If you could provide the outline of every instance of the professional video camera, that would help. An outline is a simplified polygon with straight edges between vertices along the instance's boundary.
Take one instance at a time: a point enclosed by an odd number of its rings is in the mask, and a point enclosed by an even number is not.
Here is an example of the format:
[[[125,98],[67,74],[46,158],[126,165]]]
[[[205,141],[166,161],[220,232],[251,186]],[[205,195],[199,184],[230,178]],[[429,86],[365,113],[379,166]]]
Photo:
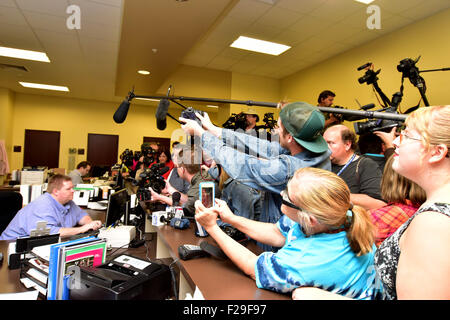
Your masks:
[[[147,187],[151,187],[156,193],[160,193],[165,187],[165,181],[162,175],[170,169],[163,164],[157,163],[146,169],[139,175],[140,180],[133,180],[133,185],[138,186],[138,191],[136,192],[137,196],[140,201],[144,201],[151,200],[151,194]]]
[[[120,155],[120,158],[123,164],[129,168],[133,165],[133,160],[134,158],[133,151],[128,149],[124,149],[126,150]]]
[[[224,128],[234,130],[240,129],[244,130],[247,126],[246,116],[247,115],[242,112],[238,114],[232,113],[232,114],[222,126]]]
[[[248,125],[246,118],[246,114],[242,112],[238,114],[232,113],[232,114],[222,126],[224,128],[235,130],[240,129],[245,130],[245,129]],[[256,130],[263,129],[273,129],[275,126],[277,122],[273,117],[274,113],[265,113],[264,116],[263,121],[265,124],[261,126],[262,125],[254,127]]]
[[[389,132],[394,127],[400,127],[402,124],[402,122],[392,120],[380,119],[375,119],[362,122],[355,122],[353,123],[356,134],[361,135],[369,132],[380,131]],[[396,107],[392,107],[383,111],[390,113],[396,113]]]
[[[156,160],[157,156],[157,151],[152,148],[151,147],[148,143],[143,143],[141,146],[141,153],[138,159],[138,161],[141,156],[144,156],[143,161],[145,169],[146,168],[148,167]]]
[[[357,70],[367,69],[365,75],[359,78],[358,81],[360,84],[367,83],[367,85],[373,85],[375,89],[379,94],[385,105],[383,109],[379,110],[388,113],[398,114],[397,109],[402,99],[403,84],[400,92],[395,93],[393,96],[392,101],[385,95],[378,85],[378,79],[377,75],[380,73],[381,69],[377,71],[373,71],[373,64],[369,62],[357,68]],[[368,120],[364,122],[357,122],[353,123],[356,134],[361,135],[369,132],[380,131],[389,132],[394,127],[398,127],[402,125],[402,122],[393,120],[379,119],[372,120]],[[372,103],[371,105],[364,106],[361,108],[365,110],[375,107]],[[354,122],[357,119],[353,119]]]
[[[265,124],[265,126],[266,128],[271,130],[272,129],[276,126],[277,122],[273,117],[274,113],[265,113],[264,116],[263,121]]]

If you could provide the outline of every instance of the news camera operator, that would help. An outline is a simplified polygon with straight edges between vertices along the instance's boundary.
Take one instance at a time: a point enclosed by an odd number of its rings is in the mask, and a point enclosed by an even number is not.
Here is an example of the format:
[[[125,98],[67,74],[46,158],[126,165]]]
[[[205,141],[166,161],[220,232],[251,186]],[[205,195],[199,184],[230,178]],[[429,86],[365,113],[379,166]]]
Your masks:
[[[195,201],[199,199],[199,186],[201,182],[214,181],[215,185],[215,197],[220,199],[220,192],[218,184],[206,171],[201,171],[201,163],[195,163],[196,158],[195,156],[195,152],[202,152],[198,149],[188,148],[180,149],[177,159],[176,157],[177,165],[177,170],[180,177],[184,180],[190,183],[190,187],[185,195],[181,194],[180,204],[183,204],[185,215],[190,216],[194,216],[195,212],[195,208],[194,205]],[[172,198],[163,194],[158,194],[153,190],[151,190],[152,199],[163,202],[168,205],[172,205]],[[164,191],[171,195],[173,194],[174,190],[169,184]]]
[[[260,221],[265,222],[276,223],[281,216],[281,200],[280,192],[284,189],[296,170],[303,167],[316,167],[331,170],[331,166],[329,157],[331,153],[325,141],[320,133],[324,125],[324,116],[317,108],[304,102],[295,102],[286,105],[281,109],[278,121],[278,126],[275,130],[279,137],[279,141],[268,141],[235,131],[214,126],[206,113],[202,116],[197,114],[203,127],[193,120],[178,118],[181,122],[186,123],[182,127],[186,133],[201,137],[201,145],[204,151],[210,155],[216,162],[221,164],[231,178],[235,179],[250,187],[261,191],[262,199]],[[259,244],[264,250],[271,250],[275,248]],[[249,153],[239,151],[248,148]]]
[[[336,95],[335,93],[329,90],[324,90],[319,94],[318,101],[318,105],[316,106],[323,107],[330,107],[333,105],[334,99]],[[328,113],[326,117],[325,122],[324,129],[325,129],[334,124],[338,124],[342,123],[342,117],[338,117],[340,116],[332,113]]]

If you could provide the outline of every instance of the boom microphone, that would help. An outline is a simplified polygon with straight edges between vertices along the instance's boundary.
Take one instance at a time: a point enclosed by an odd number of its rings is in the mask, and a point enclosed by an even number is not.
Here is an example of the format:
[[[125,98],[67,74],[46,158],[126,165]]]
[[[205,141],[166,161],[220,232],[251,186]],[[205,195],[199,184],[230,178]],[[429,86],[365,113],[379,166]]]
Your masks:
[[[130,106],[130,101],[127,99],[125,99],[120,105],[119,107],[114,114],[113,118],[116,123],[123,123],[125,120],[127,116],[128,111]]]
[[[161,99],[155,114],[157,127],[160,130],[165,130],[167,123],[166,119],[170,103],[171,102],[167,99]]]
[[[362,110],[369,110],[375,107],[375,104],[371,103],[372,104],[368,104],[361,107]]]
[[[357,68],[358,72],[359,71],[368,67],[373,63],[369,62]]]
[[[173,193],[172,194],[172,206],[179,206],[181,197],[181,194],[179,192],[175,192]]]

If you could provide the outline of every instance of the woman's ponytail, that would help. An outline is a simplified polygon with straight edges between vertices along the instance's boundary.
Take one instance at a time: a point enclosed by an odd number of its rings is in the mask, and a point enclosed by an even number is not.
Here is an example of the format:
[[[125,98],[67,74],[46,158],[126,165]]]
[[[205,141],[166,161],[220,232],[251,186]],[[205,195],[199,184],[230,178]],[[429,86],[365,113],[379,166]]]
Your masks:
[[[373,224],[369,214],[365,209],[359,206],[354,206],[352,210],[349,210],[350,214],[347,214],[348,222],[350,225],[347,231],[347,237],[351,248],[358,256],[363,255],[371,251],[374,243],[375,235],[375,227]]]

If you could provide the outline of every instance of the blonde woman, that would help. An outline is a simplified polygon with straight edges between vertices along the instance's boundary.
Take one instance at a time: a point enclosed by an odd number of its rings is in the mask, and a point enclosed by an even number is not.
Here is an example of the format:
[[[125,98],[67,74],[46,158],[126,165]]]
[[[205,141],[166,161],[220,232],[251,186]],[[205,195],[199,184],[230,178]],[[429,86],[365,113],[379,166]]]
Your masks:
[[[290,292],[300,286],[314,286],[356,299],[373,299],[382,296],[381,288],[375,286],[375,271],[373,267],[374,243],[374,228],[369,216],[363,208],[350,205],[350,192],[345,182],[335,174],[326,170],[314,168],[303,168],[297,170],[282,194],[282,204],[281,209],[284,214],[276,224],[253,221],[233,214],[226,205],[224,201],[216,200],[216,207],[206,208],[197,200],[196,205],[196,220],[201,223],[231,260],[244,272],[255,280],[258,287],[285,293]],[[216,220],[219,215],[223,222],[227,222],[257,241],[282,248],[276,252],[265,252],[257,256],[225,234],[218,226]]]
[[[406,129],[402,131],[399,137],[394,140],[395,152],[392,166],[395,171],[414,182],[424,189],[427,199],[417,212],[381,244],[375,255],[375,266],[379,277],[384,287],[387,298],[392,299],[450,299],[450,231],[450,158],[449,154],[450,142],[450,106],[437,106],[433,107],[422,107],[411,114],[406,121]],[[340,298],[325,291],[312,288],[301,288],[294,291],[293,298],[298,299],[313,297],[319,299],[333,299]]]
[[[381,182],[381,192],[383,199],[389,204],[378,209],[372,209],[369,212],[376,227],[376,234],[375,243],[377,247],[411,217],[426,200],[426,196],[425,192],[420,186],[399,174],[393,170],[392,165],[394,158],[390,157],[386,162]]]
[[[412,217],[393,234],[381,244],[375,258],[376,267],[390,299],[450,299],[450,176],[450,160],[449,156],[450,140],[450,106],[422,107],[413,113],[406,119],[406,128],[394,142],[395,149],[393,167],[397,172],[421,186],[426,192],[427,200]]]

